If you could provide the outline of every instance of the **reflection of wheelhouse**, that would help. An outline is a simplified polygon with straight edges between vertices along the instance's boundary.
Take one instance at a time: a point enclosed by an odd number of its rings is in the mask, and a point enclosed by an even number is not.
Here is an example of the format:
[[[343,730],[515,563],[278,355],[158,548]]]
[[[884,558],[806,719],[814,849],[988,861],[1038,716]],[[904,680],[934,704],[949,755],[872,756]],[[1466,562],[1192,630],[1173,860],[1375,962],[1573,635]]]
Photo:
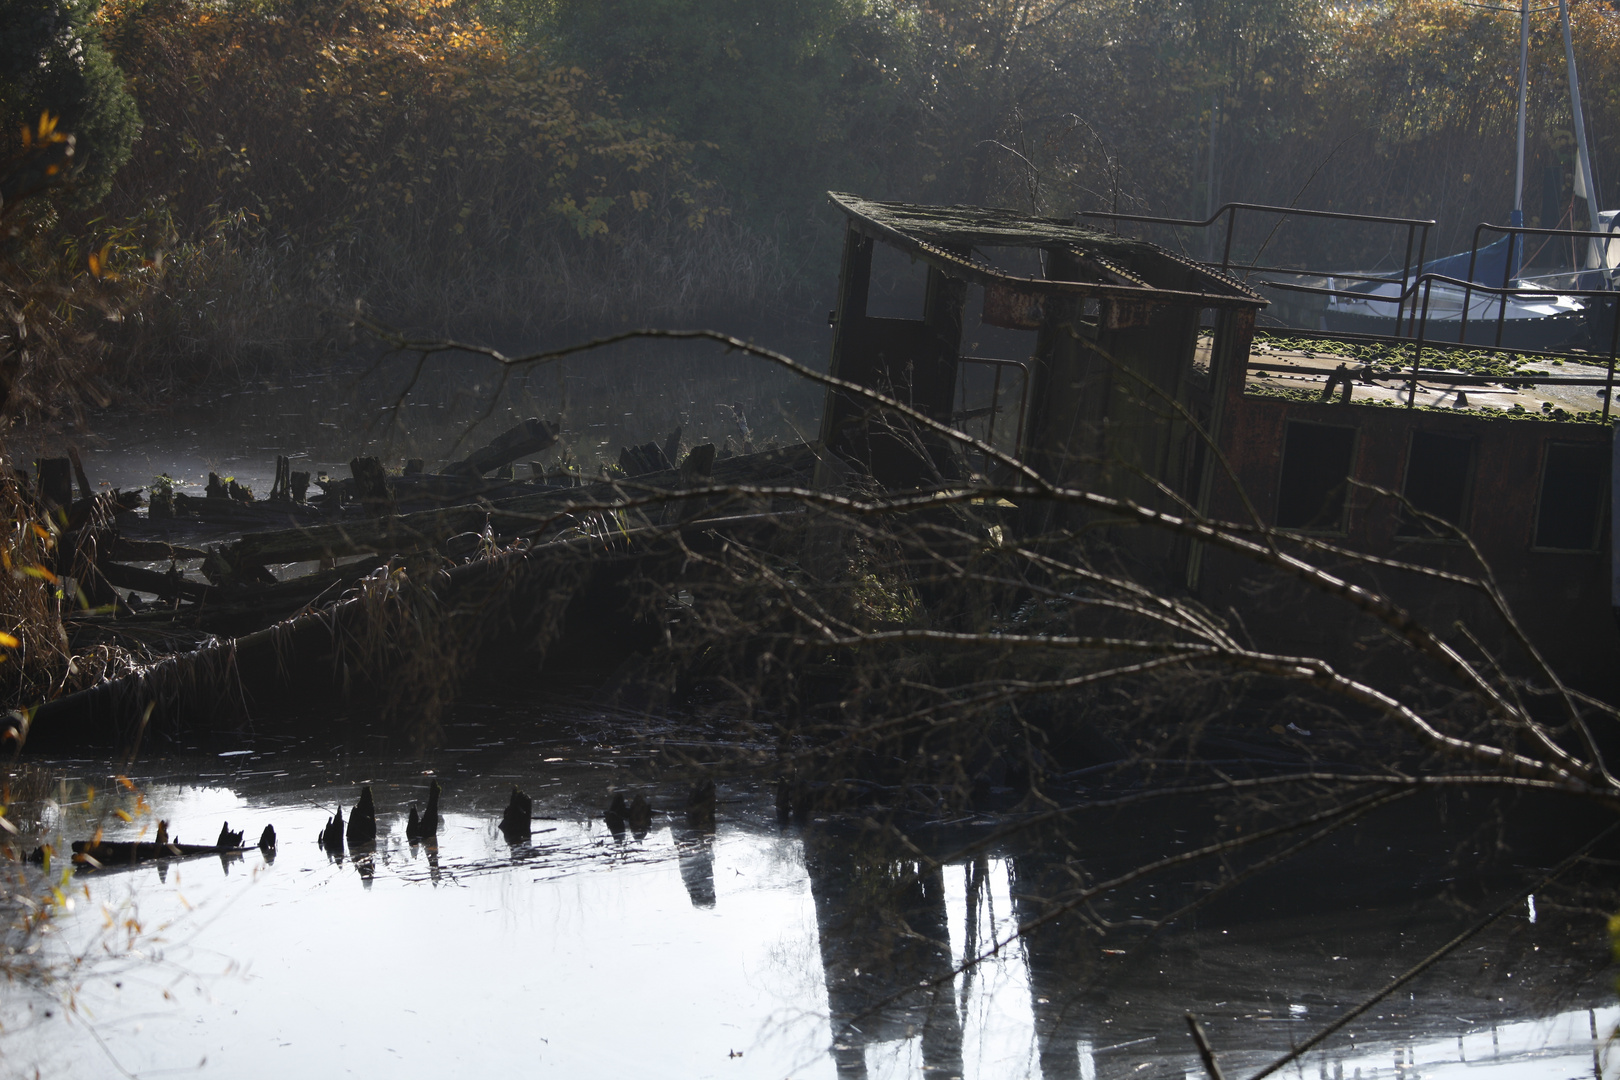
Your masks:
[[[1472,538],[1532,634],[1541,631],[1570,675],[1601,673],[1590,685],[1612,681],[1617,640],[1609,603],[1607,542],[1612,433],[1607,425],[1433,408],[1394,408],[1390,392],[1332,379],[1332,363],[1302,359],[1304,386],[1346,389],[1317,401],[1257,392],[1279,365],[1251,362],[1254,322],[1264,299],[1209,267],[1143,241],[1004,210],[880,203],[834,194],[847,222],[831,374],[879,390],[1023,459],[1051,480],[1178,514],[1187,511],[1313,533],[1332,545],[1462,574],[1477,572],[1469,546],[1448,529],[1452,524]],[[894,488],[962,478],[966,471],[994,472],[848,393],[828,392],[821,440]],[[1255,566],[1192,544],[1143,539],[1131,551],[1223,608],[1254,585]],[[1419,608],[1440,592],[1432,579],[1391,580],[1386,570],[1376,583]],[[1342,643],[1347,625],[1328,621],[1298,629]],[[1477,612],[1447,599],[1446,621]],[[1365,564],[1345,573],[1374,579]]]

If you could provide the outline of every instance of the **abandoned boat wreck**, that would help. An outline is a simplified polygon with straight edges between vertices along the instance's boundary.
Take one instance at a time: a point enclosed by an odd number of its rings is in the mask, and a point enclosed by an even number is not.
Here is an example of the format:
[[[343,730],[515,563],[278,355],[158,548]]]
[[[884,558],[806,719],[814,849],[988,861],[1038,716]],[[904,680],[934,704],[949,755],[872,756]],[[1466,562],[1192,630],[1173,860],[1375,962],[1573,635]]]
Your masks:
[[[168,606],[144,613],[115,607],[75,620],[78,634],[187,629],[195,645],[141,670],[42,705],[18,725],[31,747],[140,740],[144,732],[202,721],[228,701],[241,716],[296,697],[384,685],[399,648],[412,609],[467,613],[443,661],[462,663],[494,644],[538,644],[556,660],[571,642],[610,652],[651,647],[667,630],[628,585],[633,579],[675,595],[693,570],[692,552],[762,542],[804,504],[797,494],[861,473],[889,492],[973,484],[1010,493],[1001,519],[1019,537],[1084,537],[1091,557],[1118,562],[1151,586],[1193,596],[1218,614],[1238,610],[1246,632],[1338,658],[1353,653],[1366,629],[1330,598],[1273,600],[1264,567],[1179,531],[1141,529],[1022,487],[1022,475],[1188,520],[1228,521],[1272,543],[1302,544],[1347,580],[1371,585],[1431,624],[1486,626],[1486,648],[1510,648],[1518,629],[1504,624],[1489,600],[1416,570],[1478,576],[1481,558],[1527,634],[1573,686],[1613,699],[1619,644],[1609,598],[1611,427],[1605,422],[1614,369],[1571,354],[1564,372],[1484,376],[1422,365],[1416,348],[1410,370],[1350,365],[1329,347],[1279,349],[1256,335],[1265,298],[1218,269],[1137,239],[1005,210],[876,202],[833,193],[847,225],[819,441],[718,461],[711,445],[677,463],[653,444],[625,451],[635,476],[581,486],[482,478],[551,434],[535,421],[468,466],[390,477],[374,459],[359,459],[325,511],[301,510],[307,479],[287,477],[292,527],[245,534],[205,547],[206,584],[127,565],[153,549],[117,535],[112,506],[79,517],[103,530],[98,543],[65,545],[61,572],[87,585],[144,591]],[[747,484],[749,505],[667,496]],[[1555,392],[1566,406],[1487,408],[1482,402]],[[320,565],[321,569],[278,582],[268,565]],[[934,426],[918,428],[874,399],[895,400]],[[498,593],[507,604],[498,622],[477,614]],[[412,576],[432,583],[425,599],[399,586]],[[979,440],[968,454],[945,428]]]
[[[1620,646],[1610,598],[1610,487],[1614,442],[1607,411],[1616,357],[1535,353],[1534,360],[1562,368],[1488,376],[1419,365],[1461,347],[1399,339],[1387,343],[1411,355],[1410,370],[1379,370],[1323,348],[1278,350],[1257,339],[1256,322],[1267,300],[1220,270],[1148,243],[1064,221],[992,209],[882,203],[834,193],[847,223],[831,374],[881,389],[935,418],[970,427],[1056,484],[1121,498],[1158,510],[1287,531],[1346,552],[1469,576],[1486,566],[1531,640],[1541,643],[1563,678],[1612,701]],[[1239,606],[1250,629],[1334,654],[1355,634],[1343,610],[1327,604],[1268,609],[1257,568],[1239,556],[1182,538],[1133,530],[1127,545],[1134,566],[1187,589],[1217,612]],[[865,461],[884,483],[913,483],[938,468],[851,400],[830,393],[821,434],[827,448]],[[1437,623],[1497,624],[1503,646],[1512,638],[1484,596],[1464,597],[1429,578],[1345,559],[1340,569],[1350,579],[1375,583],[1419,616]],[[927,276],[911,318],[872,316],[874,254],[887,247],[906,256]],[[964,353],[964,317],[975,306],[981,325],[1015,332],[994,358]],[[987,404],[975,399],[965,373],[989,365],[997,373]],[[1023,507],[1026,530],[1058,524],[1050,507]]]

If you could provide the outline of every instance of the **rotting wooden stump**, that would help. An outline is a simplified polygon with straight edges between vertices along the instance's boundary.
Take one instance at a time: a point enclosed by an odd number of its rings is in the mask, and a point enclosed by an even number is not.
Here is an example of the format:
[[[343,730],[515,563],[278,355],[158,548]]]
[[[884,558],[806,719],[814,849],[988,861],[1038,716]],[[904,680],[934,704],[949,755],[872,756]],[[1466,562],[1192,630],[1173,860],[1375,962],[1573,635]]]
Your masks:
[[[628,810],[628,806],[622,792],[615,795],[604,815],[604,820],[611,833],[618,839],[622,840],[626,829]]]
[[[407,839],[414,841],[427,841],[435,839],[440,827],[439,802],[441,791],[439,780],[435,779],[431,781],[427,796],[425,810],[418,816],[414,802],[410,808],[406,829]]]
[[[514,785],[509,802],[499,825],[500,830],[508,843],[515,844],[528,841],[532,834],[532,799]]]
[[[344,848],[344,822],[342,809],[340,805],[321,831],[318,838],[321,847],[331,854],[342,855]]]
[[[350,817],[346,832],[346,837],[350,845],[373,842],[377,833],[375,807],[371,785],[362,786],[359,802]]]

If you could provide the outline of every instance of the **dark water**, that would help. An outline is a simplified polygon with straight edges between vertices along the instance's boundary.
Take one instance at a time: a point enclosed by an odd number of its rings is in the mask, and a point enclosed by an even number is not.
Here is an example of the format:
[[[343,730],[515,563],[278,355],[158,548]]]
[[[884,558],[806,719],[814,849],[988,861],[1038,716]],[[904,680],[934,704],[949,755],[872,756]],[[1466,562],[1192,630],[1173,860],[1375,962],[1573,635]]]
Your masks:
[[[55,990],[77,987],[69,1012],[48,994],[13,984],[5,992],[0,1053],[7,1074],[56,1076],[307,1076],[1010,1077],[1175,1077],[1203,1075],[1181,1013],[1201,1015],[1231,1076],[1242,1076],[1315,1030],[1471,921],[1473,914],[1428,895],[1403,903],[1203,920],[1153,938],[1123,927],[1101,935],[1068,929],[1016,936],[1051,859],[1040,838],[1013,836],[953,857],[1007,822],[966,817],[911,831],[936,868],[852,819],[778,825],[769,787],[734,768],[721,782],[717,832],[694,832],[679,811],[693,767],[668,768],[625,718],[581,701],[493,695],[452,711],[445,749],[419,759],[336,724],[279,736],[270,725],[253,738],[142,761],[129,772],[149,807],[110,781],[110,761],[32,762],[55,786],[42,820],[52,833],[133,838],[162,817],[183,842],[209,842],[225,820],[252,839],[269,823],[281,837],[276,857],[201,858],[77,876],[75,911],[61,917],[40,956],[80,964]],[[1604,1047],[1620,1015],[1602,971],[1602,921],[1588,913],[1532,912],[1529,904],[1282,1075],[1330,1078],[1615,1076]],[[352,806],[362,781],[376,791],[380,836],[375,846],[330,857],[315,838],[334,805]],[[403,837],[406,808],[434,776],[445,784],[445,822],[436,844],[413,844]],[[613,836],[599,815],[614,790],[647,793],[657,813],[645,839]],[[533,840],[509,845],[495,826],[514,782],[535,798]],[[1346,889],[1386,869],[1346,847]],[[1291,889],[1286,874],[1263,887]]]

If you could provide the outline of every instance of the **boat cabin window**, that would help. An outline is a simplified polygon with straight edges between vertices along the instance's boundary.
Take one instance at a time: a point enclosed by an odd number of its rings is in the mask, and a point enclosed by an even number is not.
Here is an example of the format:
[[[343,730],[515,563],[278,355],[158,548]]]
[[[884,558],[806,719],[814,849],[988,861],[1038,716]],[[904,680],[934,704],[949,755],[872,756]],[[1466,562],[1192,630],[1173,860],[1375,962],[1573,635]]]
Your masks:
[[[1335,532],[1344,530],[1345,511],[1356,437],[1356,428],[1290,421],[1285,435],[1277,504],[1276,525],[1282,528]]]
[[[873,245],[870,284],[866,314],[870,317],[919,321],[923,318],[927,288],[928,264],[878,240]]]
[[[1007,291],[992,292],[988,303],[984,286],[974,283],[967,286],[961,351],[963,355],[1024,362],[1035,354],[1039,327],[1044,316],[1041,298],[1024,296]]]
[[[1428,514],[1460,528],[1464,527],[1471,496],[1474,453],[1474,439],[1422,431],[1414,431],[1411,438],[1402,493],[1415,513],[1403,506],[1396,534],[1403,537],[1438,539],[1456,539],[1447,529],[1419,515]]]
[[[1597,549],[1601,535],[1602,514],[1609,477],[1609,448],[1601,443],[1548,443],[1544,460],[1534,542],[1534,547],[1553,550],[1590,551]]]

